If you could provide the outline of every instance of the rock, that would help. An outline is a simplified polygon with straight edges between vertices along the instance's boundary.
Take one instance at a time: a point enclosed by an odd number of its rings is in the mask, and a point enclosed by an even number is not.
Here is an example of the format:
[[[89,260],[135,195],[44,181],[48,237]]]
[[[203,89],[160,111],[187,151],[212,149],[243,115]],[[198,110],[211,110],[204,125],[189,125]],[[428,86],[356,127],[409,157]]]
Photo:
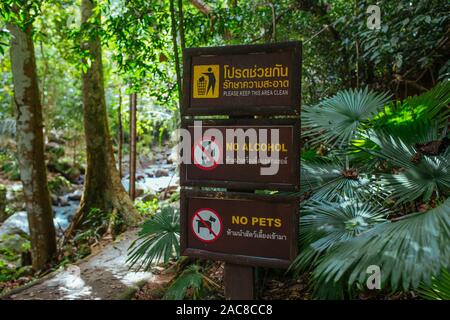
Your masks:
[[[56,175],[58,176],[51,177],[48,181],[48,187],[51,193],[57,194],[60,195],[69,192],[72,186],[69,181],[64,177],[60,175]]]
[[[176,146],[172,148],[167,158],[167,162],[170,164],[174,163],[178,163],[179,159],[178,147]]]
[[[148,202],[151,201],[156,198],[156,195],[153,191],[152,193],[148,193],[142,196],[141,200],[144,202]]]
[[[70,206],[70,204],[68,200],[64,197],[60,197],[59,200],[59,204],[57,204],[61,207],[65,207]]]
[[[153,178],[154,177],[154,173],[149,172],[145,174],[147,175],[147,177]]]
[[[77,190],[73,192],[67,196],[68,199],[72,201],[80,201],[82,196],[82,192],[81,190]]]
[[[66,173],[67,177],[71,182],[76,183],[79,181],[81,175],[81,171],[79,168],[73,167],[69,169],[68,169]]]
[[[138,197],[142,196],[144,194],[145,190],[141,188],[137,187],[135,191],[135,196]]]
[[[23,232],[22,230],[18,229],[10,229],[11,234],[4,234],[0,240],[0,245],[14,252],[15,253],[20,253],[25,252],[29,250],[29,244],[28,235]],[[17,233],[12,233],[15,232]]]
[[[16,209],[19,210],[25,206],[23,187],[21,183],[17,183],[19,184],[15,184],[8,186],[7,191],[6,200],[10,207],[14,210]]]
[[[13,231],[19,229],[24,233],[29,234],[28,220],[26,211],[21,211],[15,213],[6,219],[2,225],[0,227],[0,239],[6,234],[13,234],[18,232]]]
[[[10,259],[7,258],[0,254],[0,265],[2,265],[2,268],[13,270],[21,266],[20,265],[16,263],[11,262]]]
[[[160,177],[167,176],[169,175],[169,171],[165,169],[157,169],[155,173],[155,177]]]
[[[47,153],[49,153],[56,158],[60,158],[65,155],[64,154],[65,152],[63,147],[59,144],[55,142],[50,142],[46,144],[45,149]]]
[[[59,197],[55,195],[53,193],[49,196],[51,197],[51,201],[52,205],[57,206],[59,205]]]

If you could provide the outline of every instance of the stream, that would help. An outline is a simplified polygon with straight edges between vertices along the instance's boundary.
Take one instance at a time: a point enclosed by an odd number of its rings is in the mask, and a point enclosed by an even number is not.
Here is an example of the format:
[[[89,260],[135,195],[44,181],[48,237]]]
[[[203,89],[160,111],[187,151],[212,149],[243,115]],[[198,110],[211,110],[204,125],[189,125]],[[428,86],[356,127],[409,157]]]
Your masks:
[[[137,200],[147,195],[153,195],[165,190],[167,187],[177,186],[179,177],[175,164],[158,163],[147,166],[145,169],[138,170],[136,174],[136,182]],[[58,234],[62,234],[68,226],[78,207],[82,193],[78,184],[78,189],[72,192],[59,196],[57,201],[53,200],[53,210],[55,227]],[[7,218],[0,227],[0,240],[4,235],[17,233],[18,229],[29,234],[29,229],[27,215],[26,211],[18,211]],[[7,199],[13,197],[15,192],[20,192],[22,187],[20,182],[9,187]],[[127,191],[129,190],[129,177],[127,174],[122,180],[122,184]]]

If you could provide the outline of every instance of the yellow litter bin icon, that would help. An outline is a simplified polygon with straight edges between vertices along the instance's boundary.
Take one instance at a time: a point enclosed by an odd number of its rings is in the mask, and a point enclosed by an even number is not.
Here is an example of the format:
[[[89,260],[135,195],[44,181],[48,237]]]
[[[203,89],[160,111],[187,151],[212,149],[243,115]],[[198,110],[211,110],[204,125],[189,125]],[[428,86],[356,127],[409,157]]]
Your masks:
[[[204,96],[206,93],[206,81],[204,77],[202,75],[197,82],[197,94],[200,96]]]
[[[193,65],[193,98],[219,98],[219,86],[220,78],[219,69],[219,65]]]

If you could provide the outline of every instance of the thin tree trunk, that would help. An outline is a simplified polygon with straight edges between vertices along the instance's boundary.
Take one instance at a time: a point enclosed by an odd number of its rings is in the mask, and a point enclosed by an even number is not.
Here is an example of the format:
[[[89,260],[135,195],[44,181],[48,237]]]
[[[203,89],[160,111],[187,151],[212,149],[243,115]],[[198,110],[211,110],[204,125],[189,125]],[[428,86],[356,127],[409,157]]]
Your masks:
[[[136,137],[137,139],[136,132],[136,123],[137,119],[136,115],[137,99],[137,94],[133,92],[130,96],[130,144],[129,167],[129,172],[130,170],[129,179],[129,193],[132,200],[134,200],[136,193],[135,189],[136,179]]]
[[[182,89],[181,80],[181,69],[180,65],[178,49],[177,36],[177,27],[175,15],[174,0],[170,0],[171,22],[172,37],[173,47],[175,59],[176,73],[178,89],[179,102],[181,106],[182,96],[182,92],[181,87]]]
[[[180,29],[179,27],[180,39],[180,43],[182,51],[186,48],[185,43],[184,23],[183,0],[178,0],[178,9],[179,23]]]
[[[91,61],[87,71],[82,73],[83,93],[84,123],[85,131],[87,163],[83,196],[78,210],[66,234],[68,236],[72,235],[73,231],[80,228],[80,224],[90,210],[95,208],[107,213],[117,212],[122,218],[125,225],[134,225],[139,221],[139,216],[129,196],[122,185],[116,165],[108,122],[103,81],[103,75],[101,45],[99,35],[90,32],[88,40],[82,43],[82,47],[89,52]],[[98,24],[101,18],[93,19],[97,0],[82,0],[81,9],[82,23],[92,28],[101,28]],[[88,61],[83,61],[86,65]]]
[[[42,86],[41,91],[42,89],[41,96],[42,96],[41,101],[41,103],[44,107],[46,104],[45,97],[46,83],[48,71],[48,65],[47,58],[46,58],[43,46],[43,42],[41,40],[39,44],[40,45],[40,49],[42,61],[43,61],[44,67],[42,78]]]
[[[17,149],[19,157],[20,174],[24,192],[30,232],[33,269],[40,270],[48,267],[56,253],[56,240],[50,196],[47,181],[47,175],[44,156],[44,141],[42,108],[39,91],[34,49],[32,38],[32,26],[28,25],[24,30],[13,24],[8,24],[8,28],[12,36],[10,50],[14,89],[14,98],[17,116],[16,129]]]
[[[119,175],[121,179],[123,175],[122,170],[122,163],[123,143],[123,134],[122,113],[122,95],[121,88],[119,88],[119,96],[118,117],[118,155]]]
[[[6,209],[6,201],[7,201],[6,197],[7,193],[6,188],[4,185],[0,184],[0,223],[4,222],[7,218]]]

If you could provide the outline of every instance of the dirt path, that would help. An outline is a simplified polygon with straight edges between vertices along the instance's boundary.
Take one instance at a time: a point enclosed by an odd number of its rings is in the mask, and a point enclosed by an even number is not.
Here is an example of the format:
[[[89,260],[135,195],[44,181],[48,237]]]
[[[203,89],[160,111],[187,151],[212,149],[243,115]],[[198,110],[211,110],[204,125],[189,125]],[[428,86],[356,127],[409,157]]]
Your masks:
[[[62,270],[52,277],[42,282],[9,297],[10,299],[19,300],[27,300],[31,299],[40,300],[47,300],[51,299],[64,300],[80,299],[91,300],[103,300],[114,299],[136,285],[136,283],[143,281],[152,281],[154,275],[149,272],[134,272],[129,270],[126,264],[127,250],[130,245],[136,238],[137,234],[137,230],[130,230],[121,235],[116,241],[105,246],[99,253],[76,265],[70,265],[64,270]]]

